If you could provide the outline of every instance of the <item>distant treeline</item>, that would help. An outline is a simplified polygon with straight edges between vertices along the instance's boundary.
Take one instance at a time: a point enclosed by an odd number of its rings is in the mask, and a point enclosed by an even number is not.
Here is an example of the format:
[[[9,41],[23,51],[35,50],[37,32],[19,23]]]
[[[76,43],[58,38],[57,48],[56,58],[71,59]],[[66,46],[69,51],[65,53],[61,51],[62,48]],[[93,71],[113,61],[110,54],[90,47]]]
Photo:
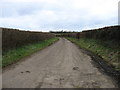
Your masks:
[[[82,38],[86,37],[84,38],[89,38],[103,40],[114,40],[120,42],[120,26],[112,26],[110,27],[106,27],[98,29],[89,30],[81,32],[78,32],[74,33],[76,32],[70,33],[61,34],[63,35],[61,36],[68,37],[74,37],[78,39]]]
[[[4,28],[0,29],[2,30],[2,47],[3,51],[9,50],[9,49],[13,48],[27,44],[35,43],[38,42],[48,39],[55,37],[55,35],[51,33],[43,32],[45,33],[41,32],[36,32],[26,31],[22,31],[17,29],[13,29]]]

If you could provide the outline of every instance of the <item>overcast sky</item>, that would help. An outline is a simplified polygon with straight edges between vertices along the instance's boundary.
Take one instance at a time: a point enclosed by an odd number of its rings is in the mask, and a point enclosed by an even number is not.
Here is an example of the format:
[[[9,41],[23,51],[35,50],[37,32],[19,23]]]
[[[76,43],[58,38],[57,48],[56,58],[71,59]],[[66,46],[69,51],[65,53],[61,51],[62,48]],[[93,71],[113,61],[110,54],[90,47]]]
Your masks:
[[[16,28],[26,30],[42,31],[46,31],[55,30],[53,31],[59,30],[78,31],[79,31],[87,29],[97,28],[106,26],[117,25],[118,23],[118,1],[120,0],[0,0],[0,12],[1,10],[2,14],[0,14],[0,27],[5,27]]]

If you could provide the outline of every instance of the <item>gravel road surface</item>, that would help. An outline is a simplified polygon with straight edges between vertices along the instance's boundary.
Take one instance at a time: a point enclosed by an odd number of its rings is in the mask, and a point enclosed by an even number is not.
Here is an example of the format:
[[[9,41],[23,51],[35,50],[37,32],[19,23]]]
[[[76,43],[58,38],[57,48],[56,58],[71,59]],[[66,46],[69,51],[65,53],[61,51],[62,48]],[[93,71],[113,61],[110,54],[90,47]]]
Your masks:
[[[92,60],[91,57],[81,51],[77,46],[66,39],[64,38],[60,38],[60,40],[54,44],[40,51],[35,53],[28,57],[27,57],[13,65],[9,66],[8,67],[3,69],[3,88],[114,88],[115,86],[112,79],[108,76],[98,70],[95,65],[94,65]]]

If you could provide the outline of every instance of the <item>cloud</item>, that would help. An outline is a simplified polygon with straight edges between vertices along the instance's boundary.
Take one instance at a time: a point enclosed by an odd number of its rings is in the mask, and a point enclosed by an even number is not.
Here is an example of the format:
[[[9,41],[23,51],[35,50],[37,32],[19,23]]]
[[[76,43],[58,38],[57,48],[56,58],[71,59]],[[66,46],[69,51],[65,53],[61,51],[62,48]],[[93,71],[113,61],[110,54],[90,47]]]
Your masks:
[[[23,29],[30,30],[39,30],[43,31],[56,30],[72,30],[80,31],[84,29],[98,28],[101,27],[112,25],[117,25],[118,15],[118,1],[120,0],[1,0],[0,7],[1,9],[2,7],[2,13],[0,16],[0,27],[7,27]]]

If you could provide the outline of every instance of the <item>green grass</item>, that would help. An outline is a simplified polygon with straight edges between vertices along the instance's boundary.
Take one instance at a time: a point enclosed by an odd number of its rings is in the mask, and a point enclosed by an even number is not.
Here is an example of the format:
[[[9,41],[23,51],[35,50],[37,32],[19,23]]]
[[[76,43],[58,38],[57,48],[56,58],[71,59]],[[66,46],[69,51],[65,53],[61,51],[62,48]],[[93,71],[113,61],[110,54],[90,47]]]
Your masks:
[[[14,63],[23,58],[26,56],[27,56],[44,48],[50,45],[59,39],[57,38],[51,38],[53,39],[46,40],[36,43],[27,45],[13,49],[10,50],[4,53],[2,57],[2,67],[4,67],[13,63]]]
[[[112,49],[112,46],[108,46],[114,44],[114,43],[107,44],[106,45],[107,41],[103,41],[92,39],[84,38],[78,39],[80,40],[73,38],[66,38],[68,39],[76,44],[82,48],[84,48],[90,51],[91,51],[96,54],[102,57],[105,61],[105,63],[106,61],[108,65],[112,65],[116,70],[120,70],[120,48],[116,47],[117,48],[113,47]]]

